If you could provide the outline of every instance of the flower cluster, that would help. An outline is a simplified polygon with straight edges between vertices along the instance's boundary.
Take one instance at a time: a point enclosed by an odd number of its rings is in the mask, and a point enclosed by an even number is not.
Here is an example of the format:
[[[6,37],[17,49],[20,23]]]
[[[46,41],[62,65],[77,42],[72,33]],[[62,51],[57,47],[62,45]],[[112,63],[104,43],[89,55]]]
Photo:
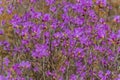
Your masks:
[[[119,14],[114,16],[111,21],[107,20],[111,18],[108,12],[110,12],[109,6],[109,2],[106,0],[18,0],[14,2],[10,1],[9,2],[2,0],[0,4],[6,3],[8,7],[0,6],[0,15],[3,16],[1,23],[0,30],[0,80],[119,80],[120,76],[119,71],[120,73],[120,29],[119,25],[120,21],[120,17]],[[5,15],[8,15],[7,20]]]

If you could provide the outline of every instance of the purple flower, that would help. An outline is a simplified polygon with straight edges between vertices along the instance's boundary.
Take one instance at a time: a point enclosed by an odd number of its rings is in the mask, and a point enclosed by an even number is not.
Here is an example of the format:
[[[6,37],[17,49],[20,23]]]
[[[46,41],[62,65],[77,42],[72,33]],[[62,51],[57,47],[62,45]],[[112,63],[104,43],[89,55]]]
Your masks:
[[[67,3],[63,8],[64,13],[67,13],[69,8],[69,5]]]
[[[120,23],[120,16],[118,15],[114,16],[114,19],[113,20],[118,23]]]
[[[11,14],[13,12],[9,9],[7,9],[8,14]]]
[[[13,5],[9,5],[7,9],[8,14],[11,14],[12,12],[15,8]]]
[[[98,32],[98,36],[102,38],[104,38],[106,34],[106,31],[102,29],[101,28]]]
[[[92,6],[93,2],[92,0],[78,0],[76,1],[80,2],[80,6],[83,7],[88,6]]]
[[[50,14],[45,14],[43,17],[44,22],[45,21],[49,21],[51,18]]]
[[[120,39],[120,30],[118,30],[117,34],[117,38]]]
[[[1,23],[2,26],[4,26],[6,22],[5,20],[2,20]]]
[[[40,58],[45,57],[49,55],[48,50],[48,46],[44,44],[36,44],[35,46],[35,50],[32,51],[32,56],[38,58]]]
[[[22,32],[18,35],[25,36],[28,34],[28,28],[24,28],[20,31]]]
[[[31,67],[31,63],[28,61],[23,61],[18,65],[21,67],[26,68],[30,68]]]
[[[107,0],[97,0],[96,3],[96,4],[106,7],[107,5]]]
[[[8,80],[5,76],[1,75],[0,76],[0,80]]]
[[[54,37],[56,38],[60,38],[58,39],[62,38],[63,34],[60,32],[56,32],[58,33],[54,33]]]
[[[61,77],[57,80],[64,80],[62,76],[59,76]]]
[[[7,67],[8,65],[10,62],[10,61],[6,56],[4,59],[4,63]]]
[[[35,0],[30,0],[31,3],[35,3],[37,1]]]
[[[3,7],[0,7],[0,15],[3,13],[4,9]]]
[[[103,72],[104,71],[99,71],[98,74],[99,77],[102,78],[104,77]]]
[[[50,32],[46,31],[48,32],[44,32],[44,37],[46,38],[50,38]]]
[[[56,19],[52,19],[52,22],[51,27],[54,29],[58,28],[59,25],[60,27],[60,21]]]
[[[23,1],[24,0],[19,0],[17,1],[21,4]]]
[[[105,19],[104,18],[100,18],[99,22],[103,23],[104,24],[105,23]]]
[[[15,63],[17,64],[15,64],[12,66],[13,70],[18,74],[16,75],[21,75],[22,74],[22,70],[21,72],[19,64]]]
[[[90,22],[93,21],[91,22],[96,22],[98,18],[98,17],[95,12],[94,10],[89,10],[88,13],[90,14],[88,14],[90,18]]]
[[[83,36],[79,37],[79,40],[81,44],[89,45],[93,42],[89,39],[89,36],[87,35],[81,35]]]
[[[0,4],[2,4],[2,1],[0,1]]]
[[[8,41],[4,41],[3,43],[4,47],[4,50],[9,50],[10,48],[10,43]]]
[[[118,47],[117,50],[118,53],[120,53],[120,47]]]
[[[48,6],[49,5],[50,5],[54,3],[56,1],[54,0],[45,0]]]
[[[64,21],[64,23],[62,24],[68,23],[70,20],[70,16],[69,18],[68,14],[64,13],[63,15],[62,13],[62,18]],[[74,21],[74,23],[75,23],[75,22]]]
[[[52,71],[51,73],[48,69],[48,71],[46,71],[46,75],[49,76],[53,75],[52,74]]]
[[[53,40],[52,43],[53,46],[56,47],[60,44],[60,40]]]
[[[41,17],[42,13],[40,12],[36,12],[36,13],[35,17],[38,19]]]
[[[85,80],[86,74],[86,72],[83,72],[79,75],[81,76],[81,80]]]
[[[35,35],[35,37],[40,38],[41,30],[39,26],[35,25],[31,28],[32,30],[32,31]]]
[[[81,48],[77,48],[74,50],[74,54],[76,57],[80,55],[80,54],[85,50]]]
[[[0,35],[3,35],[4,33],[4,31],[0,29]]]
[[[105,75],[110,75],[111,73],[111,71],[109,70],[107,70]]]
[[[22,20],[21,17],[18,16],[20,15],[15,14],[10,22],[13,26],[13,28],[17,28],[18,26],[18,24],[19,26]]]
[[[74,74],[73,74],[70,76],[70,80],[77,80],[77,76]]]
[[[115,79],[118,80],[120,80],[120,78]]]
[[[25,28],[30,28],[30,25],[31,27],[33,23],[29,21],[24,20],[27,22],[22,23],[22,26]],[[24,19],[24,18],[23,17],[23,19]]]
[[[22,43],[22,44],[26,45],[29,44],[29,40],[24,40],[23,38]]]
[[[116,40],[118,36],[115,32],[112,31],[109,35],[108,39],[109,43],[114,43],[115,39]]]
[[[105,37],[108,30],[110,30],[109,26],[105,24],[97,24],[95,28],[96,31],[98,35],[98,37],[103,38]]]
[[[65,65],[64,67],[63,65],[60,69],[61,72],[64,73],[65,73],[66,69]]]
[[[84,18],[75,18],[73,21],[74,23],[78,25],[82,25],[84,22]]]
[[[39,71],[39,67],[35,66],[34,70],[33,68],[34,72],[38,72]]]
[[[30,14],[32,18],[35,18],[40,19],[40,18],[42,14],[41,12],[37,12],[33,9],[35,8],[31,8],[30,10]]]
[[[83,34],[83,30],[80,28],[75,28],[73,34],[73,36],[77,38],[81,36]]]
[[[56,11],[56,7],[52,6],[51,5],[50,10],[55,13]]]
[[[101,52],[103,52],[105,50],[103,46],[97,45],[95,45],[95,50],[97,50]]]

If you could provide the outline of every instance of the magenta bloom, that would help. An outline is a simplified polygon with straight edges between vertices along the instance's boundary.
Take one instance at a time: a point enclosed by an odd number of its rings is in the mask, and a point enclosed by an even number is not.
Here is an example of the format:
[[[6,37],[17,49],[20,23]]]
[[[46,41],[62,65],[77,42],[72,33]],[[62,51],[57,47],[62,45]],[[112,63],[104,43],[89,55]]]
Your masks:
[[[4,59],[4,63],[7,67],[8,65],[10,62],[10,61],[6,56]]]
[[[29,61],[22,61],[19,66],[25,68],[30,68],[31,64]]]
[[[6,76],[0,75],[0,80],[9,80],[6,78],[4,77]]]
[[[74,74],[73,74],[70,76],[70,80],[77,80],[77,76]]]
[[[49,55],[48,51],[48,47],[46,45],[42,44],[36,44],[35,46],[35,50],[32,51],[32,56],[38,58],[40,58],[45,57]]]
[[[117,34],[117,38],[120,39],[120,30],[118,30]]]
[[[4,9],[3,7],[0,7],[0,15],[3,13]]]
[[[54,3],[56,1],[54,0],[45,0],[48,6],[49,5],[50,5]]]
[[[101,5],[105,7],[107,6],[107,0],[97,0],[96,3],[96,4]]]
[[[50,14],[45,14],[43,17],[43,21],[49,21],[50,19]]]
[[[38,0],[29,0],[32,2],[30,3],[34,3]]]
[[[12,13],[15,8],[13,5],[9,5],[7,8],[7,13],[10,14]]]
[[[120,16],[118,15],[114,16],[114,19],[113,20],[118,23],[120,23]]]
[[[3,35],[4,33],[4,31],[0,29],[0,35]]]
[[[35,18],[39,19],[41,17],[42,13],[40,12],[35,11],[35,9],[33,8],[31,8],[30,11],[31,18]],[[29,13],[28,12],[28,14],[29,14]]]
[[[2,1],[0,1],[0,4],[2,4]]]

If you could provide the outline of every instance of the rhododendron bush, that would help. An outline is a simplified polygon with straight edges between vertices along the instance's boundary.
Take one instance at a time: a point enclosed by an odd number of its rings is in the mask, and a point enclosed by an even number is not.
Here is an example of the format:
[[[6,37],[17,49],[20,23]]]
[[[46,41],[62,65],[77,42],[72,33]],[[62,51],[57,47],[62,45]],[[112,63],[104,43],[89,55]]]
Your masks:
[[[120,80],[120,17],[119,6],[119,0],[61,0],[0,0],[0,23],[1,21],[0,28],[0,80]],[[113,3],[116,4],[117,5],[113,5]],[[114,6],[116,9],[115,11]]]

